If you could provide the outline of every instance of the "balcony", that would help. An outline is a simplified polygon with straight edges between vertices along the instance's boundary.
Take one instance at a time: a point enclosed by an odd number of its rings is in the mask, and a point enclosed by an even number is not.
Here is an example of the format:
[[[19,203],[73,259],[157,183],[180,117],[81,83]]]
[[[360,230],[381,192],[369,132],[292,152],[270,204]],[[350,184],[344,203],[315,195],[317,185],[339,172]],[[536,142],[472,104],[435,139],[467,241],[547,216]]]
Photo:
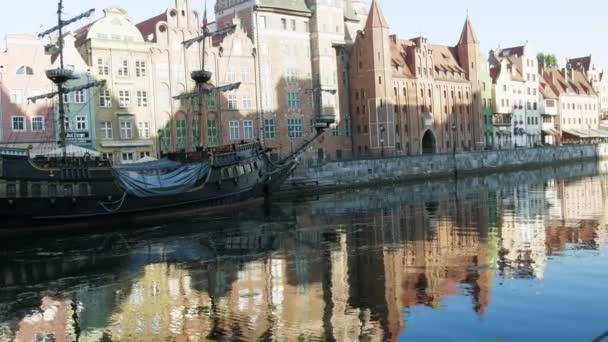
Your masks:
[[[495,126],[511,126],[512,124],[512,114],[493,114],[492,120],[492,124]]]

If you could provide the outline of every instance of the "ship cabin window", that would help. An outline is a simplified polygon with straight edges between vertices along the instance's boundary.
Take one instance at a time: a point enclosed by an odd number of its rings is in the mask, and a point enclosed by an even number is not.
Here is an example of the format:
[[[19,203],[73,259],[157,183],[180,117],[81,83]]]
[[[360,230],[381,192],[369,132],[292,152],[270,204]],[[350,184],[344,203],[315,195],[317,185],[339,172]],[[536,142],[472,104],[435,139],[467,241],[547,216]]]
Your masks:
[[[239,166],[235,168],[237,168],[237,172],[239,177],[245,174],[245,170],[243,165],[239,165]]]
[[[252,165],[248,163],[249,164],[245,164],[245,172],[247,173],[251,173],[252,171]]]
[[[10,184],[6,184],[6,194],[8,198],[16,198],[17,196],[17,188],[16,184],[14,184],[8,183]]]
[[[48,187],[48,197],[57,197],[57,186],[54,184],[49,184]]]
[[[65,197],[73,197],[73,185],[69,184],[65,184],[63,188],[63,192]]]
[[[256,171],[258,168],[258,166],[257,161],[254,161],[253,166]]]
[[[87,184],[79,184],[78,192],[79,196],[85,197],[89,195],[89,191],[88,186]]]
[[[228,167],[228,178],[234,178],[236,173],[234,167],[230,167],[229,169]]]
[[[41,197],[41,188],[40,184],[32,184],[31,189],[31,197],[37,198]]]

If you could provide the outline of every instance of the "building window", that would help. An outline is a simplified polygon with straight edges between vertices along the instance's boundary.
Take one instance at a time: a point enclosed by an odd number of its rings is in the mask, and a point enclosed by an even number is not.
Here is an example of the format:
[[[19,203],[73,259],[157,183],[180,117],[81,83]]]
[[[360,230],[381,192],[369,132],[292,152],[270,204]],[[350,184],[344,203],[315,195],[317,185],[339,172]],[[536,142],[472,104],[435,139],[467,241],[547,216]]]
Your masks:
[[[242,101],[243,105],[243,109],[250,109],[253,107],[252,102],[252,100],[250,96],[246,95],[244,97],[243,95]]]
[[[244,120],[246,121],[243,121],[244,134],[244,138],[247,139],[253,139],[254,136],[253,121],[249,120]]]
[[[292,19],[291,20],[291,29],[292,31],[296,31],[297,29],[296,20]]]
[[[130,163],[134,161],[134,157],[135,153],[133,152],[123,152],[121,155],[123,164],[124,163]]]
[[[207,142],[209,147],[213,147],[218,145],[218,136],[217,121],[215,120],[208,120],[207,123],[207,136],[208,134]]]
[[[303,135],[303,124],[302,119],[288,119],[287,125],[288,131],[288,137],[293,139],[294,138],[301,138]]]
[[[63,101],[65,104],[69,104],[71,101],[71,94],[69,93],[64,93],[63,96]]]
[[[140,152],[140,156],[139,154],[140,159],[147,158],[151,157],[151,152],[147,151],[143,152]]]
[[[132,122],[129,120],[121,120],[120,123],[120,138],[124,140],[133,139],[133,131]]]
[[[239,109],[238,108],[238,99],[236,95],[231,95],[233,94],[229,95],[228,96],[228,109],[233,110]]]
[[[86,95],[85,90],[79,90],[74,93],[74,103],[78,104],[82,104],[85,103],[85,99]]]
[[[25,120],[25,116],[14,116],[11,118],[12,126],[12,131],[15,132],[22,132],[26,131]]]
[[[102,122],[101,127],[101,133],[102,139],[111,139],[113,138],[112,123],[113,122]]]
[[[345,135],[348,137],[350,137],[352,134],[351,120],[350,119],[346,119],[345,122]]]
[[[120,90],[119,93],[119,105],[121,108],[125,108],[129,107],[130,103],[130,92],[127,90]]]
[[[337,124],[333,124],[332,127],[332,136],[336,137],[339,136],[339,128]]]
[[[129,65],[127,60],[123,60],[120,65],[118,69],[118,76],[123,77],[128,77],[129,75]]]
[[[19,104],[23,103],[23,90],[11,90],[10,93],[10,103],[15,104]]]
[[[101,89],[99,94],[100,106],[101,107],[107,108],[111,107],[111,96],[109,90],[105,89]]]
[[[226,82],[229,83],[233,83],[237,81],[237,74],[236,70],[234,66],[229,66],[227,71],[226,74]]]
[[[283,18],[281,20],[281,25],[283,30],[287,30],[287,19]]]
[[[148,100],[147,91],[137,91],[137,101],[138,107],[148,107]]]
[[[180,120],[176,120],[176,147],[179,149],[185,149],[186,147],[187,129],[186,120],[184,119],[178,119]]]
[[[229,129],[230,139],[233,140],[239,140],[240,138],[240,132],[239,121],[230,121],[229,124]]]
[[[63,188],[63,193],[64,197],[73,197],[73,185],[71,184],[65,184]]]
[[[77,116],[76,119],[76,129],[80,131],[83,131],[88,129],[87,119],[86,116]]]
[[[45,130],[45,118],[42,116],[36,116],[31,118],[31,130],[34,132],[41,132]]]
[[[299,109],[300,107],[300,101],[299,94],[296,92],[288,92],[287,96],[287,100],[288,108],[293,109]]]
[[[138,125],[138,129],[139,137],[141,138],[148,139],[150,136],[150,123],[148,122],[139,122]]]
[[[136,61],[135,64],[135,69],[136,77],[146,77],[147,75],[146,62],[144,61]]]
[[[287,83],[292,84],[293,84],[297,83],[298,79],[298,76],[299,72],[297,68],[288,68],[286,71],[286,79]]]
[[[106,76],[109,75],[110,69],[110,65],[109,60],[101,58],[98,58],[97,64],[98,66],[98,75]]]
[[[241,78],[242,82],[250,82],[251,80],[251,75],[249,67],[246,66],[241,68]]]
[[[260,25],[259,23],[260,28],[262,28],[266,29],[267,27],[267,20],[266,16],[261,16],[259,17],[259,21]]]
[[[275,124],[274,119],[264,119],[264,135],[265,139],[274,139],[275,137]]]
[[[206,98],[206,104],[207,108],[215,108],[216,106],[216,100],[215,95],[206,95],[205,100]]]
[[[22,66],[18,68],[16,72],[16,75],[23,76],[29,76],[34,75],[33,69],[31,67],[27,66]]]

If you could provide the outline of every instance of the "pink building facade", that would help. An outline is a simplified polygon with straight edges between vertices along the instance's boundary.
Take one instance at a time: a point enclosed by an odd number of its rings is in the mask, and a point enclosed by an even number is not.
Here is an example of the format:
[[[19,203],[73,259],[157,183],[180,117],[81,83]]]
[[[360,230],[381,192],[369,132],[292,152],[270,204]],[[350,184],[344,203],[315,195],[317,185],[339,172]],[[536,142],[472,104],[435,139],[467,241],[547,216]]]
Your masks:
[[[22,34],[11,34],[6,36],[5,50],[0,55],[0,127],[2,127],[0,134],[0,144],[4,146],[19,147],[38,146],[42,143],[47,143],[55,140],[54,127],[53,100],[40,100],[32,104],[27,98],[49,92],[54,90],[54,85],[47,79],[45,72],[51,65],[51,57],[46,54],[43,42],[34,36]]]

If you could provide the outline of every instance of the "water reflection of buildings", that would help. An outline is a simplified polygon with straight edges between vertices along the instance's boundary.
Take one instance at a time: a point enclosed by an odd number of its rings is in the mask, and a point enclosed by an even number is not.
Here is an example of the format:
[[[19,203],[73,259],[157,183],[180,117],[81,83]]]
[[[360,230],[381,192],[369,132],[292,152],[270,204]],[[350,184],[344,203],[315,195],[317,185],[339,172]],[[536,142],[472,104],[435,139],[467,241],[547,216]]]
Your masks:
[[[537,186],[521,185],[512,189],[426,203],[397,203],[366,211],[327,213],[328,199],[298,204],[289,208],[294,217],[276,230],[254,223],[242,224],[236,231],[207,238],[195,237],[167,238],[159,243],[130,249],[117,265],[121,269],[109,283],[90,283],[73,286],[54,302],[63,314],[50,321],[57,331],[68,331],[75,321],[81,330],[81,341],[116,340],[164,340],[187,341],[220,340],[324,340],[328,341],[393,340],[402,333],[414,306],[441,307],[449,295],[470,297],[470,310],[482,316],[491,307],[490,295],[497,264],[499,276],[543,279],[548,255],[557,254],[573,244],[579,248],[598,249],[605,243],[604,195],[606,187],[603,178],[590,181],[556,181]],[[28,316],[10,329],[17,336],[36,336],[28,331],[49,332],[42,324],[28,327]],[[77,320],[71,316],[72,301],[79,307]],[[19,269],[11,266],[11,279],[18,278]],[[568,201],[586,201],[572,210]],[[347,196],[335,197],[343,204],[350,200]],[[361,194],[353,194],[354,199],[361,202]]]

